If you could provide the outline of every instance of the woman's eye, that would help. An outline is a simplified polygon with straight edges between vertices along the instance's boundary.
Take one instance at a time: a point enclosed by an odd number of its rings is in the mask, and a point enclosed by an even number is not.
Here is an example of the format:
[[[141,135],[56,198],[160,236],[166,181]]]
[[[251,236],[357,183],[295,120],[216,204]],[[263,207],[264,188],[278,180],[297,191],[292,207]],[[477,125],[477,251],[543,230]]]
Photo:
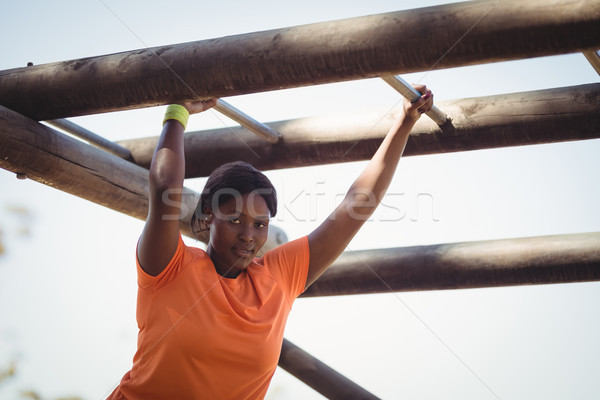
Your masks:
[[[235,217],[233,217],[230,219],[230,223],[231,222],[235,224],[239,224],[241,222],[239,218]]]
[[[255,224],[258,229],[262,229],[266,227],[267,225],[264,223],[257,223]]]

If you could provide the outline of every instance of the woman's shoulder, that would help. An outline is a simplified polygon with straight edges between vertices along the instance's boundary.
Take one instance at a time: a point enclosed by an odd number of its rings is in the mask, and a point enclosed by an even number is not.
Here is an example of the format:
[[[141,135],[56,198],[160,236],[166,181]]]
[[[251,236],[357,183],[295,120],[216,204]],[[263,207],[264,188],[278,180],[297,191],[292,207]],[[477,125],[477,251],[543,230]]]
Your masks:
[[[274,267],[293,268],[308,262],[309,258],[309,244],[307,235],[302,237],[292,240],[266,252],[265,252],[263,256],[255,259],[253,263],[263,266],[269,267],[270,269]]]
[[[184,259],[186,256],[189,260],[185,260],[189,262],[197,260],[203,260],[210,259],[210,258],[204,249],[197,247],[193,245],[189,245],[184,242],[183,243]]]

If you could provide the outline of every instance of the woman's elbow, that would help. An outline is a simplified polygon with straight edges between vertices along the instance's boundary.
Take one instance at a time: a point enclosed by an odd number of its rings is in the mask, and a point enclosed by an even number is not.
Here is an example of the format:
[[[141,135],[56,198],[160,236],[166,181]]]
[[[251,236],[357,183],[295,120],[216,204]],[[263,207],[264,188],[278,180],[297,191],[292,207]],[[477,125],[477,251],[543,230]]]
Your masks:
[[[342,205],[345,208],[345,212],[353,219],[361,221],[365,221],[369,219],[378,206],[380,201],[372,192],[357,192],[349,193]]]
[[[180,190],[183,186],[184,175],[175,172],[168,168],[158,166],[154,166],[150,169],[149,178],[150,189],[155,193],[159,192],[162,193],[176,190]]]

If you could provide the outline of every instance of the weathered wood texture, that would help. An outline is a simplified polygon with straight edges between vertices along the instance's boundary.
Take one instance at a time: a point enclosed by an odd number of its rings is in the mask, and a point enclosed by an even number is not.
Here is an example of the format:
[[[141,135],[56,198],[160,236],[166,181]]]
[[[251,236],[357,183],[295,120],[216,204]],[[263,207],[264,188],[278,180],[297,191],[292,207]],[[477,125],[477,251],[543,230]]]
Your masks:
[[[441,132],[438,126],[428,119],[422,117],[413,130],[404,154],[408,156],[576,140],[600,138],[600,83],[579,86],[440,102],[440,108],[450,115],[454,129]],[[346,162],[369,159],[373,155],[395,118],[395,112],[385,116],[386,110],[379,113],[351,113],[268,123],[284,137],[278,144],[270,144],[241,127],[235,127],[187,133],[185,138],[186,166],[186,177],[207,176],[215,168],[223,163],[236,160],[246,161],[263,170]],[[131,150],[134,161],[143,166],[149,166],[158,137],[122,141],[118,143]]]
[[[279,366],[327,398],[337,400],[355,400],[378,399],[377,397],[300,348],[284,338],[279,361]]]
[[[45,120],[164,104],[205,96],[222,97],[317,84],[373,77],[393,73],[403,73],[590,50],[600,48],[600,0],[547,0],[539,1],[504,0],[499,1],[473,1],[299,26],[125,52],[109,55],[0,71],[0,104],[37,120]]]
[[[302,296],[306,297],[351,294],[384,293],[404,291],[456,289],[594,281],[600,280],[600,232],[575,234],[435,245],[345,252]]]
[[[89,145],[21,115],[0,105],[0,167],[19,174],[25,174],[28,178],[140,219],[145,219],[148,205],[148,171],[105,151]]]

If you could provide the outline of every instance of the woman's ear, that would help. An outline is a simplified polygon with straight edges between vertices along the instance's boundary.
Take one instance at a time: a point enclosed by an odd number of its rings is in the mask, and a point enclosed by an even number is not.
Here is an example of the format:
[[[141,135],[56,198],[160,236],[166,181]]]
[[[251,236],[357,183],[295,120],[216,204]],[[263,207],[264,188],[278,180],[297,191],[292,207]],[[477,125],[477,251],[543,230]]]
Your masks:
[[[198,234],[202,231],[202,221],[195,216],[197,215],[194,215],[192,219],[191,226],[192,234],[197,238],[198,238]]]
[[[200,217],[195,214],[193,219],[191,229],[192,227],[192,233],[197,237],[202,232],[204,232],[210,229],[210,223],[211,225],[213,215],[211,209],[206,209],[204,213]]]
[[[211,208],[209,207],[205,207],[203,211],[203,219],[199,222],[201,222],[202,227],[204,230],[209,229],[211,222],[212,224],[213,218],[213,213]]]
[[[208,225],[210,225],[211,224],[213,219],[213,215],[211,211],[210,213],[206,214],[205,213],[204,222]]]

